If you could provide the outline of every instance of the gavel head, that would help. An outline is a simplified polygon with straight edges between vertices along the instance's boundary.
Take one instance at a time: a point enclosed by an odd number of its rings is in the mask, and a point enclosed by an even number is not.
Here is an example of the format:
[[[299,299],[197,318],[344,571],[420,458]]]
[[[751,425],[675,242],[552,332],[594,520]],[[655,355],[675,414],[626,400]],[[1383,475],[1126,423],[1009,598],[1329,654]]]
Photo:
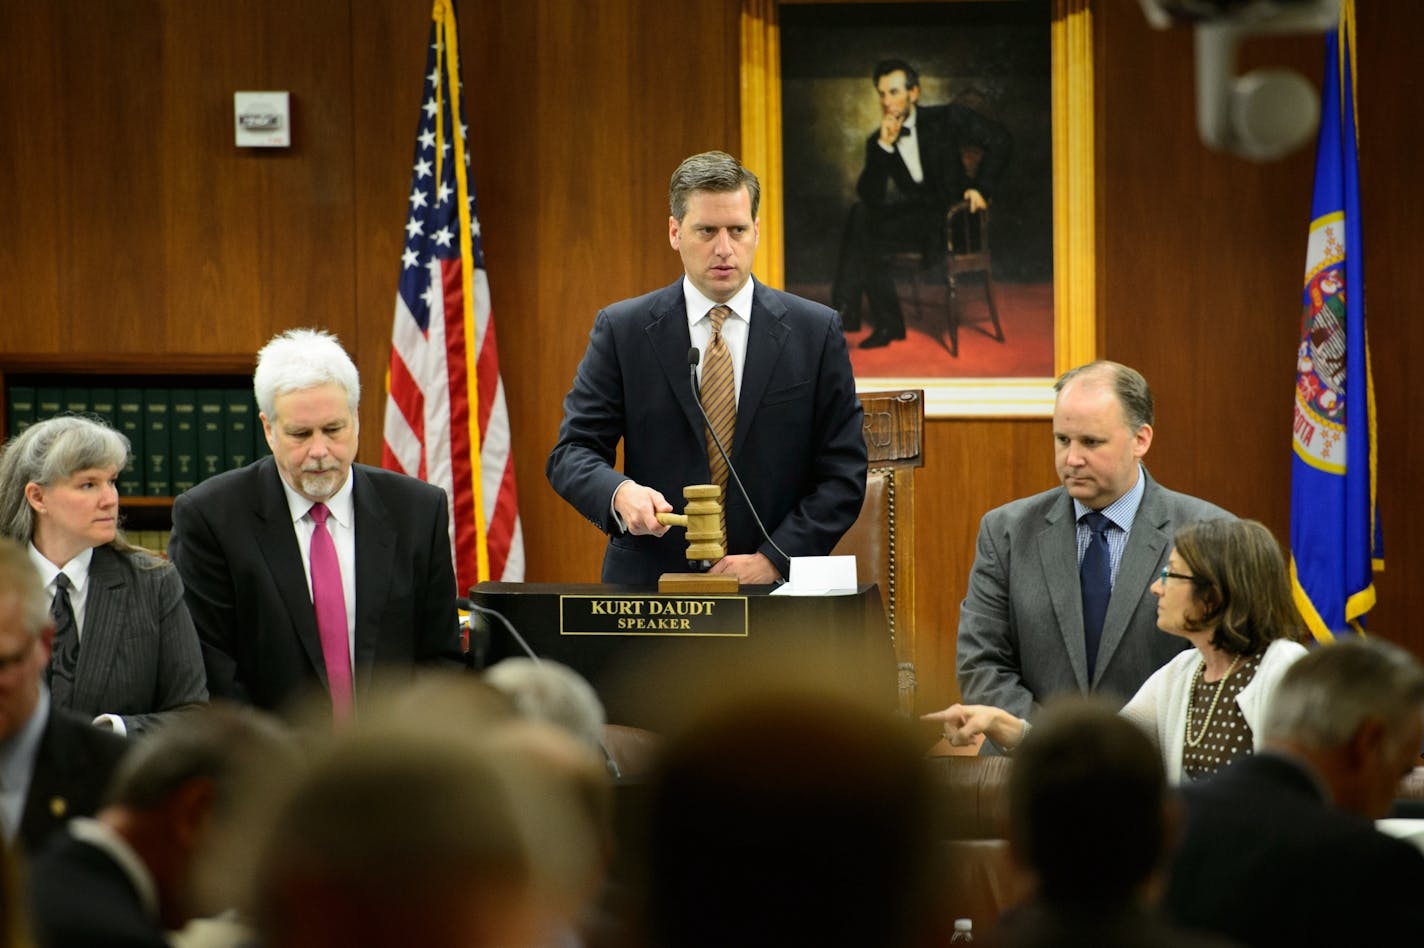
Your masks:
[[[684,512],[686,522],[688,547],[687,558],[691,561],[703,560],[715,563],[726,555],[724,509],[721,497],[722,489],[716,485],[689,485],[683,489],[687,502]]]

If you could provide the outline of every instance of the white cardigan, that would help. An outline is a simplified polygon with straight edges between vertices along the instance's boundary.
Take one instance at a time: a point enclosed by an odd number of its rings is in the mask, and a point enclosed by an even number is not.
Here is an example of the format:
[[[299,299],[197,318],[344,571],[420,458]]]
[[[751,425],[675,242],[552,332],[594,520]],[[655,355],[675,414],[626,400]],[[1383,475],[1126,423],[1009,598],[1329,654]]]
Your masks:
[[[1169,783],[1176,785],[1182,781],[1187,709],[1195,675],[1204,658],[1197,648],[1188,648],[1152,674],[1120,712],[1153,736],[1161,751]],[[1279,638],[1270,643],[1253,678],[1237,695],[1236,702],[1253,734],[1254,747],[1258,750],[1265,709],[1283,674],[1294,662],[1306,654],[1306,649],[1298,643]]]

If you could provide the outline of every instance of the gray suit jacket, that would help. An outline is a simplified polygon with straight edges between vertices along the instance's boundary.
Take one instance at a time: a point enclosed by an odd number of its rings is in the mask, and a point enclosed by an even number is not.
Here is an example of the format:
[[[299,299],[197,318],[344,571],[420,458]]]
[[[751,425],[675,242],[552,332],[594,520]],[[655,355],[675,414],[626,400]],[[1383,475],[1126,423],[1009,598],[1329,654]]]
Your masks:
[[[55,693],[56,705],[93,717],[104,712],[122,716],[128,733],[138,733],[162,721],[165,717],[209,700],[198,637],[184,601],[182,583],[174,567],[140,553],[124,553],[106,545],[95,548],[90,566],[82,639],[72,690],[65,694]]]
[[[958,629],[958,675],[964,703],[994,705],[1031,720],[1041,702],[1058,691],[1097,692],[1121,706],[1149,676],[1188,643],[1159,631],[1156,624],[1156,600],[1148,588],[1168,558],[1175,529],[1188,522],[1232,516],[1217,506],[1162,488],[1144,470],[1145,490],[1122,557],[1105,620],[1095,671],[1089,683],[1076,549],[1076,525],[1071,497],[1060,487],[992,509],[981,520],[974,563]]]

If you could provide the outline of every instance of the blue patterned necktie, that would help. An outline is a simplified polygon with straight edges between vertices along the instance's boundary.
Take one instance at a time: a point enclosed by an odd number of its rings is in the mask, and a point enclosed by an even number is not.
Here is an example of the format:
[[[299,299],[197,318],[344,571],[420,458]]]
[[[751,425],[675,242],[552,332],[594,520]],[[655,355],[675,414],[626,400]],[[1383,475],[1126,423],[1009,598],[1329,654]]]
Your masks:
[[[1090,529],[1091,535],[1080,566],[1080,575],[1088,680],[1093,680],[1105,617],[1111,593],[1111,560],[1106,531],[1112,525],[1110,520],[1099,511],[1089,511],[1081,520]]]
[[[62,572],[55,579],[55,591],[50,611],[55,627],[52,659],[49,668],[49,682],[55,704],[59,706],[67,706],[75,675],[80,644],[76,618],[68,594],[71,583],[67,575]]]

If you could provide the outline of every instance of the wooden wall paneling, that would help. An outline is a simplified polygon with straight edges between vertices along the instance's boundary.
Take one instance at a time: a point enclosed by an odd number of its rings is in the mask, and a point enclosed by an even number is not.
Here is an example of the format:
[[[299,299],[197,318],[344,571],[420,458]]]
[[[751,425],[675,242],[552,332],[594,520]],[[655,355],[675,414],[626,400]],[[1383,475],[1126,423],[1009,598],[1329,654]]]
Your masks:
[[[59,311],[61,255],[53,251],[55,222],[65,216],[71,196],[60,184],[58,157],[62,152],[66,117],[59,94],[64,52],[55,34],[61,13],[54,5],[29,3],[0,3],[0,36],[7,37],[5,54],[0,55],[0,289],[4,302],[0,314],[0,351],[51,349],[58,331],[52,316]],[[17,37],[27,38],[23,54],[19,54]]]
[[[493,3],[478,11],[462,10],[462,34],[479,31],[482,55],[464,55],[473,154],[495,316],[510,410],[530,580],[589,580],[598,577],[605,539],[555,494],[544,477],[544,461],[556,438],[562,404],[600,306],[666,284],[681,271],[666,238],[666,181],[677,161],[692,151],[737,143],[736,7],[715,0],[673,5],[626,1],[593,6],[552,3]]]
[[[385,377],[388,369],[395,302],[405,230],[430,26],[430,3],[407,0],[383,0],[351,4],[350,50],[352,203],[355,326],[346,342],[360,370],[363,384],[359,460],[372,465],[380,465],[385,401]],[[466,50],[470,32],[467,13],[460,38],[462,55],[481,55],[480,49]]]
[[[269,89],[263,67],[269,60],[265,20],[252,0],[219,7],[200,4],[166,3],[164,54],[154,85],[166,92],[161,176],[163,184],[162,229],[149,237],[164,248],[163,292],[154,302],[161,314],[162,334],[170,348],[182,351],[255,351],[269,334],[261,274],[264,250],[261,222],[267,211],[261,187],[262,168],[269,155],[235,147],[234,138],[233,91]],[[294,108],[299,112],[308,104],[298,101]],[[300,134],[293,142],[301,149]]]
[[[1106,355],[1138,366],[1149,377],[1158,399],[1158,431],[1149,463],[1162,481],[1263,521],[1288,543],[1290,508],[1290,412],[1304,254],[1314,169],[1312,145],[1280,161],[1260,165],[1211,152],[1198,142],[1192,120],[1194,80],[1190,31],[1153,32],[1128,5],[1098,5],[1102,118],[1101,283]],[[1388,570],[1376,578],[1380,600],[1370,627],[1424,656],[1424,632],[1412,618],[1420,610],[1419,543],[1424,517],[1408,500],[1415,488],[1420,461],[1409,358],[1424,342],[1413,302],[1424,296],[1424,273],[1410,264],[1420,247],[1421,189],[1412,166],[1422,144],[1419,123],[1411,117],[1421,92],[1410,38],[1424,28],[1424,7],[1359,3],[1359,95],[1362,133],[1362,197],[1368,272],[1371,340],[1377,386],[1380,464],[1379,492],[1384,511]],[[1242,69],[1271,65],[1294,69],[1320,83],[1325,43],[1318,35],[1254,41],[1243,47]]]
[[[1424,505],[1417,502],[1424,452],[1416,360],[1424,347],[1424,320],[1418,318],[1424,293],[1424,230],[1424,188],[1418,172],[1418,157],[1424,153],[1424,124],[1420,120],[1424,81],[1418,68],[1417,37],[1424,33],[1424,5],[1357,2],[1362,197],[1368,292],[1368,320],[1378,408],[1379,491],[1385,534],[1386,571],[1375,576],[1380,603],[1369,618],[1369,628],[1424,657],[1424,626],[1418,618],[1424,610]]]
[[[293,103],[293,147],[248,157],[261,165],[255,197],[262,209],[257,237],[261,249],[259,278],[262,289],[260,317],[267,324],[263,336],[294,326],[319,326],[360,343],[356,320],[353,249],[362,238],[354,229],[352,83],[349,0],[305,0],[300,17],[291,15],[291,5],[280,0],[261,0],[259,15],[268,62],[247,78],[264,88],[289,89]]]
[[[955,647],[960,605],[966,593],[980,517],[987,511],[1006,502],[1052,487],[1055,483],[1051,422],[1042,419],[1012,420],[937,420],[926,422],[925,466],[917,472],[916,501],[920,517],[915,538],[918,566],[917,603],[920,647],[916,704],[920,711],[936,710],[960,699],[955,670]]]
[[[1314,154],[1309,147],[1281,161],[1261,164],[1210,151],[1197,139],[1191,30],[1151,31],[1138,10],[1108,4],[1104,10],[1100,82],[1106,126],[1100,154],[1104,191],[1100,224],[1104,355],[1138,367],[1151,382],[1157,401],[1156,439],[1146,463],[1169,486],[1209,498],[1239,514],[1263,520],[1283,537],[1287,525],[1290,417],[1301,276]],[[1266,63],[1296,68],[1319,81],[1323,43],[1318,35],[1247,44],[1242,68]]]
[[[481,65],[489,112],[485,121],[487,166],[503,169],[504,182],[494,188],[486,212],[487,229],[501,251],[490,258],[492,289],[501,334],[520,369],[517,400],[511,402],[528,579],[596,580],[603,537],[553,493],[544,476],[544,462],[556,436],[563,398],[585,346],[596,308],[639,284],[647,232],[639,228],[639,195],[627,182],[636,153],[649,142],[632,134],[636,111],[645,106],[630,80],[639,37],[635,10],[628,2],[595,6],[541,3],[522,14],[507,6],[500,55]],[[514,75],[521,77],[513,93],[499,93]],[[522,62],[515,50],[532,50],[533,62]]]

